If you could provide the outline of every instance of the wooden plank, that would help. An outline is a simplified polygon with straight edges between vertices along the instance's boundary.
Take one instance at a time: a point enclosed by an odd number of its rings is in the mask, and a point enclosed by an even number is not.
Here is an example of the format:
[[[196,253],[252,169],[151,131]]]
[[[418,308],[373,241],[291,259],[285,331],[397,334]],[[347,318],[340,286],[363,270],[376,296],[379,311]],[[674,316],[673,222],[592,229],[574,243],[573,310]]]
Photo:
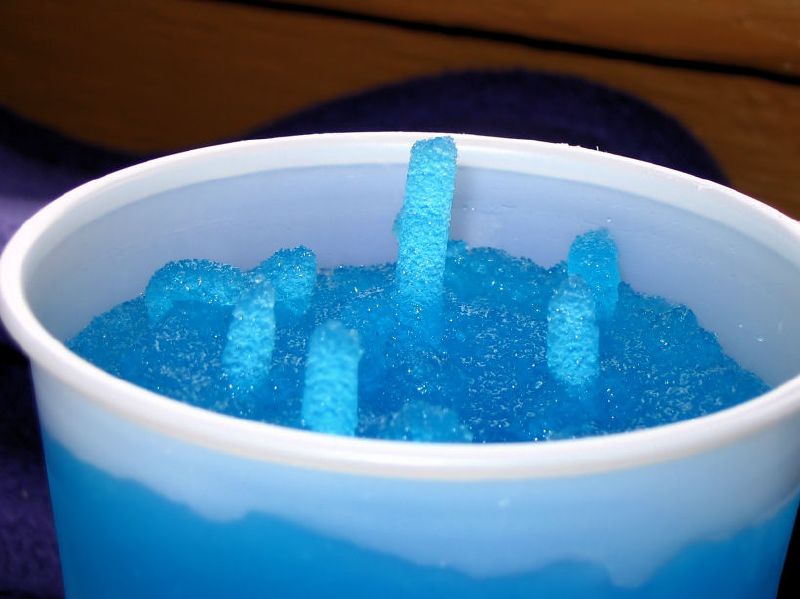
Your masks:
[[[591,0],[459,0],[455,2],[432,2],[428,0],[299,0],[290,4],[322,7],[382,17],[499,32],[658,56],[754,67],[779,73],[800,75],[800,3],[796,0],[617,0],[610,2]]]
[[[630,92],[678,117],[709,146],[737,188],[800,217],[800,178],[797,171],[800,147],[800,88],[762,80],[657,67],[628,62],[533,50],[518,45],[408,31],[392,27],[213,3],[161,2],[154,0],[108,4],[99,0],[82,0],[70,3],[41,0],[35,3],[8,1],[0,5],[0,101],[17,112],[77,138],[125,150],[148,152],[212,143],[314,103],[386,83],[452,69],[475,68],[530,68],[578,75]]]

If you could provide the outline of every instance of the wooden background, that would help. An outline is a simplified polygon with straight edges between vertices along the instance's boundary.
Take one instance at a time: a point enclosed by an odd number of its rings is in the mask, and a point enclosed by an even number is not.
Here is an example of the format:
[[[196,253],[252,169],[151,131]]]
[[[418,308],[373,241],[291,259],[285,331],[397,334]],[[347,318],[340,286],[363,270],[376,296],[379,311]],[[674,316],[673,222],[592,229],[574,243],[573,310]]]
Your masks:
[[[515,0],[434,2],[423,0],[308,0],[304,2],[219,2],[176,0],[4,0],[0,2],[0,102],[13,111],[76,138],[114,148],[142,152],[166,151],[215,142],[323,100],[416,76],[466,68],[530,68],[577,75],[629,92],[676,116],[708,146],[738,189],[800,218],[800,3],[796,0]]]

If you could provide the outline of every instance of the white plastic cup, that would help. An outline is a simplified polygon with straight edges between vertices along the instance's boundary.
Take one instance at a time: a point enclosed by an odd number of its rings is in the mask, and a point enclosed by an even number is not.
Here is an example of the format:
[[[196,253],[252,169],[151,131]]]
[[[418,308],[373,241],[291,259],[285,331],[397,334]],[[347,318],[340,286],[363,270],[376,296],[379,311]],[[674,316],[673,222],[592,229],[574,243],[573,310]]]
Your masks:
[[[279,248],[307,244],[324,266],[392,261],[397,250],[390,226],[401,203],[410,145],[428,134],[368,133],[322,135],[236,143],[170,156],[120,171],[71,191],[29,220],[9,243],[0,262],[0,313],[9,331],[31,358],[67,594],[71,597],[246,596],[610,596],[768,596],[776,592],[800,490],[800,225],[774,210],[722,186],[642,162],[577,148],[522,140],[456,136],[460,162],[451,236],[530,257],[546,267],[565,258],[571,239],[590,228],[607,227],[618,242],[622,275],[636,290],[688,304],[734,358],[776,388],[745,404],[694,420],[629,433],[567,441],[488,445],[433,445],[338,437],[241,420],[191,407],[110,376],[68,351],[62,343],[104,310],[141,292],[151,273],[168,260],[190,257],[214,259],[249,268]]]

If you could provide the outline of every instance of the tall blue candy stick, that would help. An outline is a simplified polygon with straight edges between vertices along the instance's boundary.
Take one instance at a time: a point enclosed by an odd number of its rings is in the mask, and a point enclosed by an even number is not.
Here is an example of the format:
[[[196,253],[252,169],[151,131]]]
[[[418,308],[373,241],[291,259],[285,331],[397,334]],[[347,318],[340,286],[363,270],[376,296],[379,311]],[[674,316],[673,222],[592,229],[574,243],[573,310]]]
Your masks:
[[[588,388],[599,375],[599,331],[596,321],[595,301],[590,288],[580,277],[569,277],[556,289],[548,305],[547,364],[552,375],[568,387],[571,391],[580,393]]]
[[[403,206],[395,221],[394,230],[398,238],[399,248],[396,269],[396,290],[400,306],[417,309],[433,306],[441,301],[445,263],[450,226],[452,202],[455,185],[457,151],[452,137],[437,137],[416,142],[412,147]]]
[[[244,277],[238,268],[204,259],[187,259],[170,262],[154,273],[145,289],[145,303],[149,319],[152,324],[160,322],[177,301],[196,301],[213,305],[233,305],[238,299],[244,287]]]
[[[307,310],[310,304],[316,282],[317,266],[316,256],[313,251],[303,246],[290,249],[283,249],[279,250],[249,273],[253,275],[261,274],[270,281],[275,291],[275,309],[279,320],[295,318],[303,315]]]
[[[618,299],[618,288],[620,281],[617,247],[607,230],[599,229],[576,237],[570,248],[568,256],[568,275],[573,276],[580,276],[590,288],[595,299],[597,308],[597,316],[599,320],[607,320],[613,315]]]
[[[222,366],[234,391],[248,393],[264,383],[269,373],[275,341],[275,315],[274,310],[275,294],[271,285],[262,275],[252,281],[252,286],[241,295],[233,310],[232,319],[227,332],[227,342],[222,353]]]
[[[358,420],[358,367],[362,352],[357,331],[345,328],[339,321],[329,321],[315,329],[310,338],[305,375],[305,386],[302,401],[302,418],[305,426],[315,431],[350,436],[354,435]]]

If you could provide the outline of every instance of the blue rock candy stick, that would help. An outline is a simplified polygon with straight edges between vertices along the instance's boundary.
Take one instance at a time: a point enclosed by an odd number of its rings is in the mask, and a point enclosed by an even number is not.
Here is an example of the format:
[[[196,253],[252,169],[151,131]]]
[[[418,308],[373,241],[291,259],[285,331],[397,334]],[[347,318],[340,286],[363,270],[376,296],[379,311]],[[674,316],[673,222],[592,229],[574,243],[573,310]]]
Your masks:
[[[580,391],[587,388],[597,377],[599,370],[599,331],[596,321],[595,301],[591,290],[580,277],[569,277],[556,289],[549,303],[547,319],[547,364],[552,375],[573,391]]]
[[[305,375],[305,385],[302,402],[302,420],[308,428],[320,432],[352,436],[355,432],[358,416],[358,367],[362,352],[357,331],[345,328],[339,321],[329,321],[315,329],[310,338]]]
[[[285,316],[291,318],[303,315],[307,310],[310,304],[316,282],[317,264],[316,256],[313,251],[303,246],[290,249],[281,249],[254,269],[251,273],[263,275],[270,281],[275,291],[275,308],[281,321]]]
[[[590,288],[595,298],[597,310],[597,317],[601,320],[607,320],[614,313],[618,300],[618,288],[620,279],[617,247],[606,229],[599,229],[576,237],[570,248],[568,256],[568,275],[573,276],[580,276]]]
[[[451,137],[439,137],[416,142],[412,147],[403,206],[397,217],[394,228],[399,244],[398,259],[396,269],[396,289],[401,305],[407,303],[417,307],[432,306],[441,300],[456,170],[456,146]]]
[[[212,305],[233,305],[238,299],[244,287],[244,278],[240,270],[232,266],[204,259],[186,259],[168,263],[153,274],[145,290],[145,304],[150,322],[154,324],[160,322],[177,301],[196,301]]]
[[[243,293],[234,307],[231,321],[227,333],[227,340],[222,356],[222,365],[226,376],[234,391],[247,393],[262,385],[269,375],[275,341],[275,333],[276,325],[274,309],[275,301],[275,293],[269,281],[259,275],[252,283],[251,287]]]

